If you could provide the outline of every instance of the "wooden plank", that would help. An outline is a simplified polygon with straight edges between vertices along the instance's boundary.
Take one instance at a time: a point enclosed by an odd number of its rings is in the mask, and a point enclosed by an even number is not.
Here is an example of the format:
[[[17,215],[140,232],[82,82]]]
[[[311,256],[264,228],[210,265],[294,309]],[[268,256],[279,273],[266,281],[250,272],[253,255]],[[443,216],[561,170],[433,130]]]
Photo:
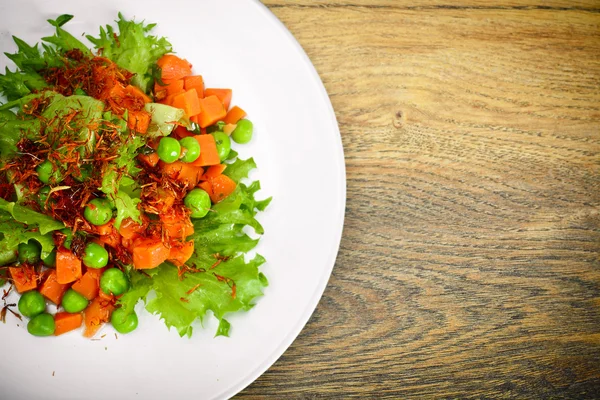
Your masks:
[[[597,1],[593,0],[582,0],[578,1],[560,0],[551,0],[547,1],[535,0],[509,1],[467,0],[455,1],[421,0],[412,1],[406,0],[297,0],[290,1],[285,0],[264,0],[261,2],[272,9],[281,7],[291,9],[298,7],[307,7],[312,8],[321,7],[356,7],[418,10],[426,8],[445,10],[446,9],[549,9],[554,9],[562,11],[567,10],[582,10],[589,9],[597,11],[600,7]]]
[[[348,194],[346,225],[337,264],[324,297],[309,324],[285,355],[265,374],[238,396],[242,398],[424,398],[593,398],[600,387],[600,150],[600,15],[597,2],[542,2],[555,9],[524,9],[513,6],[543,4],[539,2],[501,2],[463,1],[459,4],[486,6],[478,9],[451,8],[438,1],[355,1],[264,1],[300,41],[323,80],[336,111],[346,155]]]

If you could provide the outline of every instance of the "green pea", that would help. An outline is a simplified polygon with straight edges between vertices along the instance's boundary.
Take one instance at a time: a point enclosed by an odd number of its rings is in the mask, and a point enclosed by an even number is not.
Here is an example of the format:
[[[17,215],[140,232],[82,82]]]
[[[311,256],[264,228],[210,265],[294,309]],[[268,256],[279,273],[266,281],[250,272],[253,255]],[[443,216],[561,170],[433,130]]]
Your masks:
[[[101,268],[105,267],[108,263],[109,258],[107,250],[102,246],[96,243],[92,242],[87,244],[84,250],[84,255],[82,260],[84,264],[88,267],[93,268]]]
[[[232,133],[231,137],[234,142],[241,144],[245,144],[249,142],[252,138],[253,132],[253,124],[250,120],[246,119],[242,119],[237,122],[237,126]]]
[[[231,142],[230,137],[223,132],[218,131],[213,133],[212,134],[216,143],[218,153],[221,161],[223,161],[227,159],[231,150]]]
[[[18,258],[16,249],[0,249],[0,266],[2,266],[6,265],[10,263],[14,263]],[[3,280],[3,274],[5,274],[7,270],[0,270],[0,285],[2,284]]]
[[[40,164],[36,167],[36,171],[38,174],[38,178],[42,183],[47,184],[56,184],[60,182],[62,178],[60,171],[56,170],[53,165],[49,160],[45,160]]]
[[[27,243],[23,243],[19,244],[17,249],[18,253],[18,259],[20,263],[34,264],[40,261],[41,247],[37,241],[30,239]]]
[[[26,317],[31,318],[41,313],[45,310],[46,306],[45,300],[43,296],[37,290],[33,290],[24,293],[20,298],[18,304],[18,309],[21,314]]]
[[[107,200],[99,198],[95,198],[89,202],[86,206],[84,210],[84,216],[87,221],[94,225],[103,225],[109,222],[112,217],[112,208]]]
[[[54,334],[55,328],[55,322],[53,316],[48,313],[43,312],[32,318],[27,325],[27,329],[29,333],[35,336],[50,336]]]
[[[211,206],[211,202],[210,197],[207,192],[201,189],[197,188],[192,190],[185,196],[184,201],[185,206],[193,212],[189,215],[193,218],[201,218],[205,216],[209,211]]]
[[[88,300],[83,296],[74,290],[72,289],[68,289],[63,296],[61,304],[65,311],[71,313],[77,313],[83,311],[88,305]]]
[[[161,160],[167,163],[172,163],[178,160],[181,152],[181,147],[180,143],[176,139],[169,137],[162,137],[156,150],[158,155]]]
[[[117,268],[110,268],[104,271],[100,279],[100,287],[103,292],[107,294],[120,295],[126,292],[129,288],[129,281],[125,273]]]
[[[49,160],[45,160],[40,164],[36,167],[36,172],[38,173],[38,177],[40,181],[46,184],[48,184],[49,183],[53,173],[54,168],[52,164]]]
[[[75,95],[80,95],[87,96],[87,94],[84,90],[80,88],[76,88],[73,93]]]
[[[127,312],[122,308],[118,308],[113,311],[111,318],[111,322],[116,331],[122,334],[125,334],[131,332],[137,328],[138,324],[138,318],[137,314],[133,311]]]
[[[199,143],[195,138],[191,137],[185,137],[179,141],[181,148],[185,148],[185,152],[181,160],[182,162],[190,163],[194,161],[199,157],[200,153],[200,147]]]
[[[56,249],[53,249],[46,257],[42,259],[43,262],[45,266],[51,268],[55,268],[56,266]]]

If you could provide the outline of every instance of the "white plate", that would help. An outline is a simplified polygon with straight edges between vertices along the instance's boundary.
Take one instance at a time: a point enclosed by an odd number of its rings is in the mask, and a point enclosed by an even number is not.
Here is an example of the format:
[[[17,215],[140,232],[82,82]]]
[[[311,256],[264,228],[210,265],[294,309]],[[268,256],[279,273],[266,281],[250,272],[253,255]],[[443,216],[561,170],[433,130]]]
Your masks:
[[[267,231],[257,249],[268,261],[262,269],[271,284],[250,312],[227,316],[232,326],[229,338],[214,337],[216,326],[213,318],[208,318],[204,328],[197,326],[191,339],[179,337],[174,330],[170,331],[154,316],[140,312],[140,328],[131,334],[115,336],[111,328],[104,328],[105,337],[97,341],[85,340],[79,332],[48,338],[36,338],[27,333],[24,325],[8,314],[6,324],[0,325],[0,397],[13,399],[54,398],[59,399],[186,398],[205,399],[228,398],[243,389],[270,367],[296,338],[314,310],[326,286],[339,249],[345,205],[345,175],[343,151],[336,119],[327,94],[311,62],[289,32],[261,3],[248,0],[191,1],[177,0],[94,1],[68,0],[59,1],[21,0],[0,3],[0,50],[14,52],[11,34],[32,43],[52,33],[52,27],[44,21],[66,12],[76,17],[64,27],[76,36],[83,32],[97,35],[100,24],[113,23],[119,10],[128,18],[158,23],[155,33],[169,38],[176,51],[194,65],[194,72],[203,75],[208,87],[229,87],[233,89],[233,103],[243,107],[255,124],[255,136],[251,144],[237,147],[243,157],[254,156],[259,167],[254,176],[262,182],[261,197],[274,196],[273,204],[259,218]]]

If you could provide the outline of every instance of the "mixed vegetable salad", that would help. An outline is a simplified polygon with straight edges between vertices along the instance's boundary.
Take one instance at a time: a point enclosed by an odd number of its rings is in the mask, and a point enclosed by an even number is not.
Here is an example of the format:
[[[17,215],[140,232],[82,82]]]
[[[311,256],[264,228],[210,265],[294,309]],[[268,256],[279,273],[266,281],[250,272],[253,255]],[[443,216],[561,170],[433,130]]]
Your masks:
[[[126,19],[119,13],[116,26],[101,27],[99,36],[86,36],[95,48],[91,50],[62,27],[73,17],[66,14],[48,22],[56,28],[54,35],[33,46],[14,36],[18,52],[6,55],[18,68],[0,75],[0,94],[6,99],[0,108],[0,285],[3,289],[2,321],[11,313],[19,319],[28,318],[27,331],[36,336],[59,335],[81,328],[85,337],[94,337],[103,325],[110,322],[118,333],[129,333],[139,325],[135,305],[142,299],[146,310],[157,315],[182,335],[192,335],[192,323],[210,312],[220,321],[216,335],[228,335],[230,326],[224,315],[241,310],[249,310],[268,282],[258,268],[266,261],[261,255],[248,256],[264,232],[255,215],[267,207],[271,199],[255,200],[260,183],[248,181],[248,173],[256,167],[253,159],[241,160],[230,144],[250,142],[254,129],[243,108],[231,104],[232,89],[206,87],[202,75],[194,74],[190,63],[174,53],[168,39],[150,34],[155,25]],[[9,300],[15,291],[20,294],[18,303]],[[247,235],[249,227],[256,235]]]

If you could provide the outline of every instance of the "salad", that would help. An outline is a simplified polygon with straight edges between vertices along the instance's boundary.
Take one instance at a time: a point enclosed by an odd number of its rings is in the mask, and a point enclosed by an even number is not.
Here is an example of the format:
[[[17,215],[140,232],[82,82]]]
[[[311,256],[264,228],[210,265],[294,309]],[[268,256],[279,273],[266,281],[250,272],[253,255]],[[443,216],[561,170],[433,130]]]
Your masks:
[[[240,160],[231,143],[244,144],[252,140],[253,126],[242,107],[232,104],[232,89],[206,87],[203,77],[193,71],[191,63],[174,53],[168,39],[150,34],[155,25],[125,19],[120,13],[115,26],[100,27],[99,36],[87,35],[92,50],[62,27],[74,17],[66,14],[48,22],[56,28],[54,36],[42,38],[41,47],[13,37],[18,49],[14,54],[5,53],[18,69],[0,74],[0,94],[6,99],[0,106],[0,285],[3,289],[2,321],[11,315],[26,322],[28,332],[36,336],[60,335],[80,328],[88,339],[94,337],[104,325],[111,324],[118,333],[129,333],[139,325],[135,306],[141,301],[148,312],[159,315],[169,329],[173,326],[181,336],[192,336],[192,322],[203,319],[210,311],[219,321],[216,335],[228,336],[230,327],[226,314],[251,309],[269,282],[259,269],[266,259],[252,252],[264,231],[256,216],[268,206],[270,199],[256,200],[261,183],[247,179],[256,165],[253,159]],[[18,301],[10,302],[15,291],[20,295]]]

